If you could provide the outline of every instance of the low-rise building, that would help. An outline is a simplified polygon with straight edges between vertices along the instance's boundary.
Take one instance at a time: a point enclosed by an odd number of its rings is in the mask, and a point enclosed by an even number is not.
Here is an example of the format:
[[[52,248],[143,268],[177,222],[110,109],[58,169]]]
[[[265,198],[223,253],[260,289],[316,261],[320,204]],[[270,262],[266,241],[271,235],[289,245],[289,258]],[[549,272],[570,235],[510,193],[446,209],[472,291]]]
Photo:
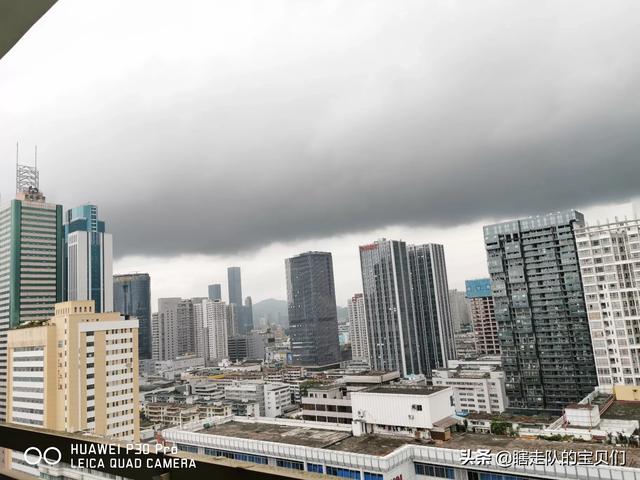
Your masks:
[[[150,402],[144,406],[144,414],[150,422],[171,426],[179,425],[180,426],[200,418],[199,410],[197,405],[191,405],[174,403]]]
[[[451,388],[441,386],[383,385],[364,390],[352,392],[351,398],[353,417],[353,431],[356,436],[372,433],[381,434],[400,434],[426,438],[430,437],[444,439],[449,437],[451,427],[457,423],[457,419],[452,418],[455,412],[453,398],[453,392]]]
[[[302,418],[309,421],[339,424],[346,424],[350,425],[352,422],[352,408],[350,394],[344,386],[334,384],[330,385],[321,385],[309,387],[306,396],[302,398]]]
[[[472,362],[457,361],[453,363],[457,368],[439,369],[433,371],[432,382],[434,386],[444,386],[453,388],[453,395],[454,405],[457,413],[462,414],[470,412],[478,412],[497,413],[502,412],[508,407],[508,399],[506,395],[504,372],[498,367],[490,365],[483,366]]]
[[[291,390],[289,385],[284,383],[266,383],[264,389],[264,402],[265,410],[264,415],[267,417],[276,417],[280,416],[287,411],[288,408],[291,404]]]

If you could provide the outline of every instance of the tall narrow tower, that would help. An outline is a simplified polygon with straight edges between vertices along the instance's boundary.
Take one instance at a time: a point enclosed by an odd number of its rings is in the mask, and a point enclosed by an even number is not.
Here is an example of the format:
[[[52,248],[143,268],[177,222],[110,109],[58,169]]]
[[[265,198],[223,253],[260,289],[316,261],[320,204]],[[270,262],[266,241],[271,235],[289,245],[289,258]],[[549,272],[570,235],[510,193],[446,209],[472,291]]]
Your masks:
[[[0,420],[4,420],[6,412],[6,376],[7,372],[6,341],[7,330],[28,322],[48,320],[54,313],[54,304],[62,300],[63,292],[63,270],[62,266],[63,254],[62,206],[48,203],[39,188],[39,173],[35,167],[16,164],[16,198],[0,206]]]
[[[98,208],[94,205],[83,205],[67,211],[65,221],[65,260],[64,264],[65,272],[65,300],[73,301],[80,300],[95,300],[95,312],[113,312],[113,296],[112,239],[111,235],[105,232],[105,223],[98,219]]]

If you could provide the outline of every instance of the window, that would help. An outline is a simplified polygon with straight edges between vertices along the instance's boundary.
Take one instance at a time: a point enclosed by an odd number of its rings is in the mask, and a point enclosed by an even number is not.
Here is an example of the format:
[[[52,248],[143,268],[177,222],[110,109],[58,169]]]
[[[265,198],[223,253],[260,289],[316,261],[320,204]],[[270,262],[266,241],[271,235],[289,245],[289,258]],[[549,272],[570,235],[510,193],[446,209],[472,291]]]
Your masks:
[[[307,463],[307,471],[316,473],[320,473],[320,474],[324,473],[323,468],[323,466],[319,464]]]
[[[279,467],[300,470],[304,470],[304,466],[303,462],[301,462],[285,459],[276,459],[276,465]]]
[[[342,478],[347,478],[356,480],[360,480],[360,472],[358,471],[341,468],[329,466],[327,466],[326,471],[327,475],[336,476]]]
[[[381,474],[368,472],[364,472],[364,480],[383,480],[383,475]]]
[[[415,470],[416,474],[420,475],[424,475],[441,478],[454,479],[455,477],[454,469],[449,467],[445,467],[434,465],[429,464],[415,463]]]

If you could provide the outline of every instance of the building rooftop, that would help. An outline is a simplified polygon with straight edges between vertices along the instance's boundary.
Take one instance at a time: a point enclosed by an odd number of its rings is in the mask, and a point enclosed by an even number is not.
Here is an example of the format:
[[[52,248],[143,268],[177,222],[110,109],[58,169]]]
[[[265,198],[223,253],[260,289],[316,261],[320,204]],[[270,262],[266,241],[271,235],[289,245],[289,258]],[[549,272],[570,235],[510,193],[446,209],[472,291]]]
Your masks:
[[[640,421],[640,402],[635,401],[615,401],[601,416],[602,419],[623,420],[636,420]]]
[[[451,387],[439,386],[409,385],[381,385],[365,390],[365,393],[391,394],[410,395],[430,395]]]
[[[342,440],[351,436],[350,432],[324,429],[316,429],[311,427],[297,426],[281,425],[269,423],[249,422],[240,422],[232,421],[201,430],[200,433],[248,439],[275,442],[303,446],[319,448],[327,448]]]
[[[535,416],[511,414],[504,412],[499,414],[482,412],[470,412],[467,418],[471,420],[490,420],[507,421],[522,424],[550,424],[557,420],[557,417],[542,415],[535,415]]]
[[[618,445],[610,446],[595,442],[571,442],[540,440],[526,438],[474,433],[455,433],[449,441],[435,441],[418,439],[408,436],[381,435],[373,434],[357,437],[352,436],[350,432],[301,426],[286,425],[270,423],[230,421],[219,425],[200,430],[201,433],[253,440],[265,441],[377,456],[385,456],[405,445],[431,446],[456,450],[467,450],[489,449],[494,453],[501,451],[556,451],[559,455],[564,451],[581,451],[624,450],[626,454],[626,467],[640,467],[640,449]]]
[[[416,440],[412,437],[370,434],[358,437],[351,436],[339,441],[328,447],[329,450],[333,450],[347,452],[379,456],[384,456],[407,444],[422,445],[429,445],[434,446],[432,442],[427,442],[423,440]]]

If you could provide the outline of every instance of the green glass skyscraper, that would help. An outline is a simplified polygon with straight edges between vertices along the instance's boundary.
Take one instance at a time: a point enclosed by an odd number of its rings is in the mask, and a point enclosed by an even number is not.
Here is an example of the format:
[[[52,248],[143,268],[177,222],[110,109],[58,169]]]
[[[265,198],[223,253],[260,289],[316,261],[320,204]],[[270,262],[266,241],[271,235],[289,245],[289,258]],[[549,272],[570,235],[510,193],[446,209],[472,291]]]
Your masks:
[[[16,199],[0,206],[0,420],[4,420],[6,411],[6,340],[7,330],[28,322],[45,320],[54,315],[54,304],[62,300],[63,290],[62,255],[63,242],[62,205],[46,203],[45,196],[39,191],[37,170],[19,166]],[[26,179],[19,176],[26,171],[28,175]]]

